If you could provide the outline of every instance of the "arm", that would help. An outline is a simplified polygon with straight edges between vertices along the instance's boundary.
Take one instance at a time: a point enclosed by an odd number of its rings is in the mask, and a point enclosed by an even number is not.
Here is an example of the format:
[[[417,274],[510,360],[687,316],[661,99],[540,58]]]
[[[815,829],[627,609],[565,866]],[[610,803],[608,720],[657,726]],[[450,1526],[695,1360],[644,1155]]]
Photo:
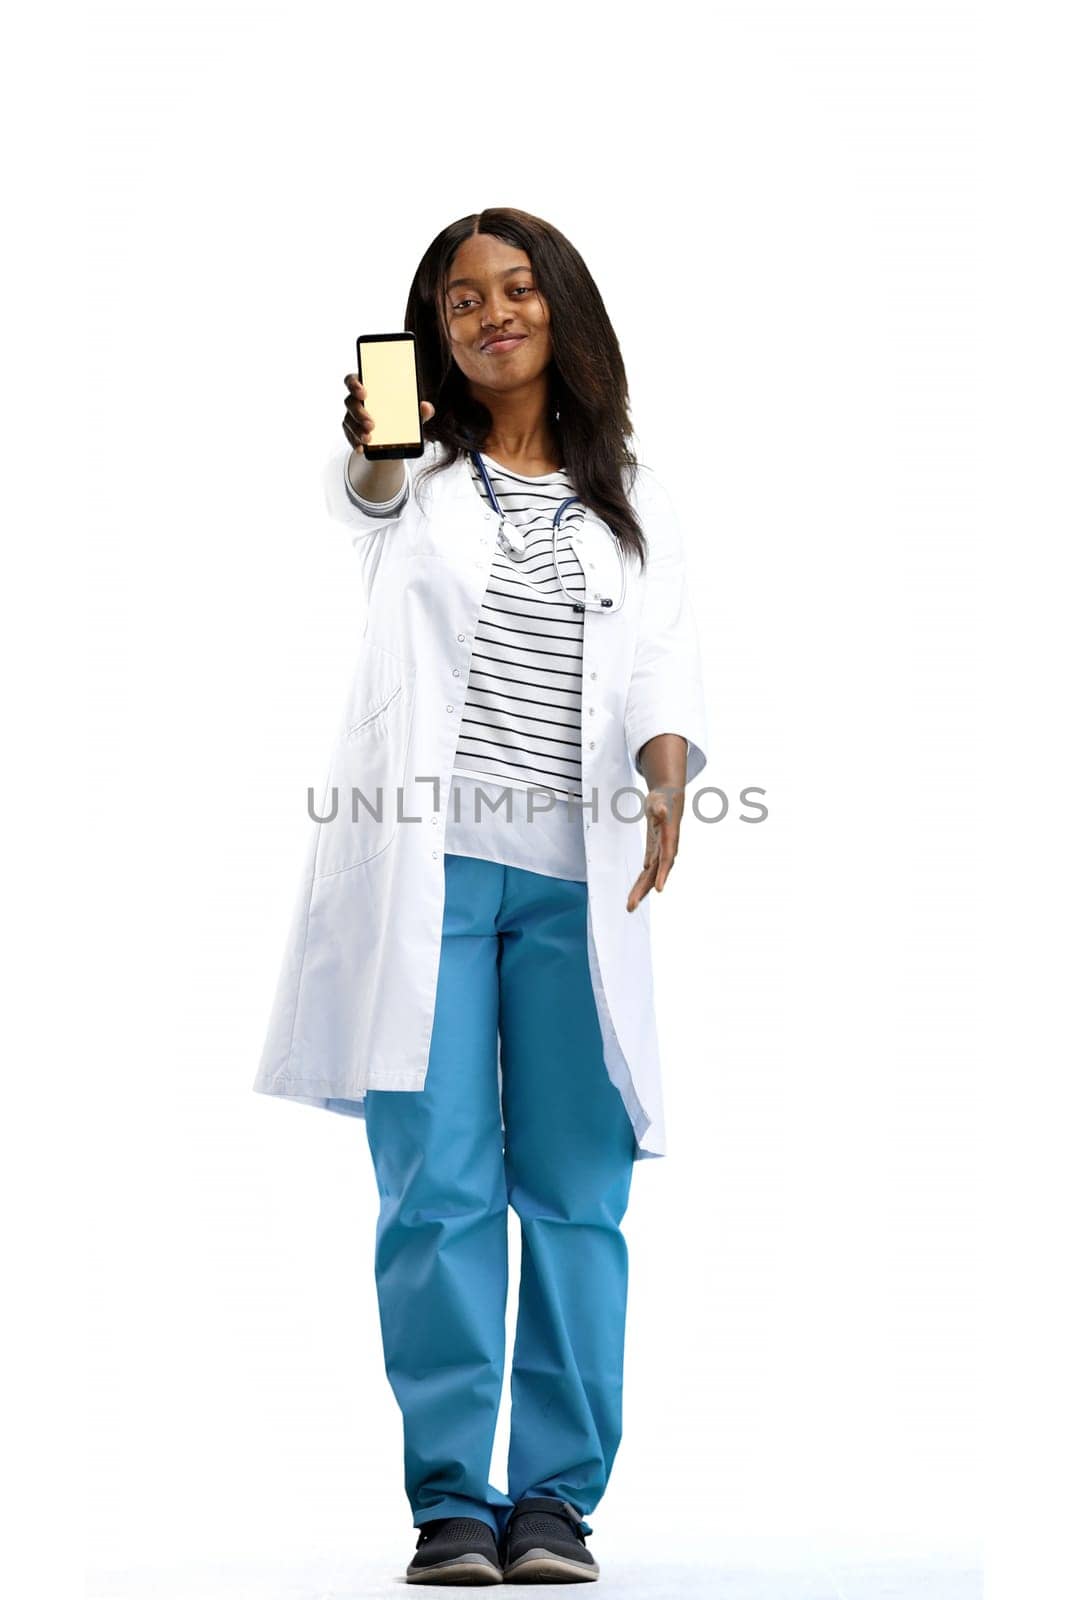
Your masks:
[[[642,499],[640,512],[649,547],[637,641],[625,712],[625,734],[632,763],[649,785],[645,805],[647,826],[644,864],[627,897],[626,910],[632,913],[652,887],[661,893],[677,856],[685,785],[706,766],[707,732],[698,634],[686,587],[684,551],[679,524],[671,502],[660,486],[646,476],[649,492]]]
[[[687,589],[684,548],[678,519],[668,495],[657,482],[646,477],[647,489],[639,508],[649,547],[641,616],[625,712],[625,734],[633,765],[652,787],[665,783],[687,784],[707,765],[707,735],[699,636]]]
[[[408,460],[369,463],[363,460],[346,444],[332,452],[324,468],[323,487],[329,515],[350,529],[354,541],[396,523],[405,509],[410,491],[411,479]],[[387,474],[383,483],[383,468]]]
[[[681,789],[685,787],[690,741],[683,736],[671,733],[662,733],[645,742],[638,754],[637,765],[650,790],[656,788]]]
[[[408,504],[411,492],[410,458],[369,460],[364,448],[371,443],[375,420],[366,409],[366,389],[356,374],[347,374],[345,380],[347,392],[342,428],[352,448],[341,451],[327,463],[324,483],[329,514],[351,528],[354,541],[398,521]],[[429,422],[435,414],[435,407],[428,400],[420,400],[418,406],[421,423]]]
[[[347,486],[352,497],[358,503],[384,506],[388,502],[396,501],[407,484],[406,459],[374,461],[353,450],[348,457],[345,470]]]

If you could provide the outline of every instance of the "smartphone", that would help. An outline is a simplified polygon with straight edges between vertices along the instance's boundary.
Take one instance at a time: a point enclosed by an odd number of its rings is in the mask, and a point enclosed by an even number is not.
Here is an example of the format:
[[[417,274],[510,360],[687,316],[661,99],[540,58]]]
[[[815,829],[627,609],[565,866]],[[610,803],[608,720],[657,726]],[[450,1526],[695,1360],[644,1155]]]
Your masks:
[[[357,341],[358,376],[366,391],[364,403],[374,422],[370,443],[364,446],[364,455],[370,461],[418,457],[424,453],[424,442],[419,404],[417,355],[414,333],[401,333],[360,335]]]

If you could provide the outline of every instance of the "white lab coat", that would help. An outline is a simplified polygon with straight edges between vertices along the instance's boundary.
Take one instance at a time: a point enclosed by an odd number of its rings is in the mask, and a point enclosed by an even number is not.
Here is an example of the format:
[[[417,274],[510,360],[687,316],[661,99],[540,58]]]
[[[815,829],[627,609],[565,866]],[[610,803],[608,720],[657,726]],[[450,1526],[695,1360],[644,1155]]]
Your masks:
[[[445,891],[445,812],[475,632],[492,562],[496,530],[464,458],[422,482],[421,471],[441,450],[428,441],[424,458],[410,461],[414,489],[399,516],[374,520],[351,503],[344,487],[348,445],[331,454],[323,476],[328,511],[349,528],[361,565],[369,614],[324,787],[316,796],[316,813],[328,817],[335,787],[338,813],[331,821],[309,821],[311,836],[254,1090],[360,1116],[367,1089],[419,1090],[424,1085],[433,1024]],[[651,892],[629,913],[626,898],[643,865],[647,823],[616,818],[611,797],[628,786],[646,793],[635,759],[646,739],[668,731],[688,738],[687,785],[706,765],[707,736],[698,635],[686,589],[682,534],[670,499],[650,469],[640,467],[630,495],[649,543],[646,571],[628,557],[628,593],[620,609],[621,576],[612,533],[590,510],[573,540],[590,598],[612,596],[614,611],[587,610],[584,631],[581,733],[588,900],[588,954],[608,1073],[622,1097],[635,1131],[637,1159],[666,1154],[650,943]],[[638,794],[622,794],[615,805],[622,818],[640,813]],[[352,820],[352,790],[364,795]]]

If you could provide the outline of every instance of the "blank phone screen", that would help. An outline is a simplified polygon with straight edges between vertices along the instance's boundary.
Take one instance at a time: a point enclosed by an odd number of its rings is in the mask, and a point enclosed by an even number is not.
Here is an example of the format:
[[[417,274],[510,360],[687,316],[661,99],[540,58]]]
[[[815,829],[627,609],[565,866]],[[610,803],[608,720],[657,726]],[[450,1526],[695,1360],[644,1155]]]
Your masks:
[[[414,340],[382,340],[361,343],[359,347],[361,378],[366,391],[365,405],[374,423],[369,442],[371,448],[382,446],[419,446],[420,426]]]

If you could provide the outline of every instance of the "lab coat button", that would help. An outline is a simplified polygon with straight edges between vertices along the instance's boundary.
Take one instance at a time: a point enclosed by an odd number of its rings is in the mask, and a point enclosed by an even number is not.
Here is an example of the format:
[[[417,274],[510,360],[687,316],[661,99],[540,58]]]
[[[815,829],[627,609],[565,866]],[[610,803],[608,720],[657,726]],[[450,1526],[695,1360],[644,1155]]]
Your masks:
[[[458,642],[465,642],[465,635],[462,633],[458,633],[457,638]]]
[[[436,849],[432,851],[432,856],[434,859],[438,859],[438,852]]]
[[[446,709],[450,714],[454,708],[452,704],[447,704]]]
[[[459,678],[460,674],[459,669],[453,669],[453,677]]]
[[[588,707],[588,714],[591,718],[595,713],[595,707]]]
[[[595,741],[591,739],[588,743],[588,748],[591,749],[595,748]]]

